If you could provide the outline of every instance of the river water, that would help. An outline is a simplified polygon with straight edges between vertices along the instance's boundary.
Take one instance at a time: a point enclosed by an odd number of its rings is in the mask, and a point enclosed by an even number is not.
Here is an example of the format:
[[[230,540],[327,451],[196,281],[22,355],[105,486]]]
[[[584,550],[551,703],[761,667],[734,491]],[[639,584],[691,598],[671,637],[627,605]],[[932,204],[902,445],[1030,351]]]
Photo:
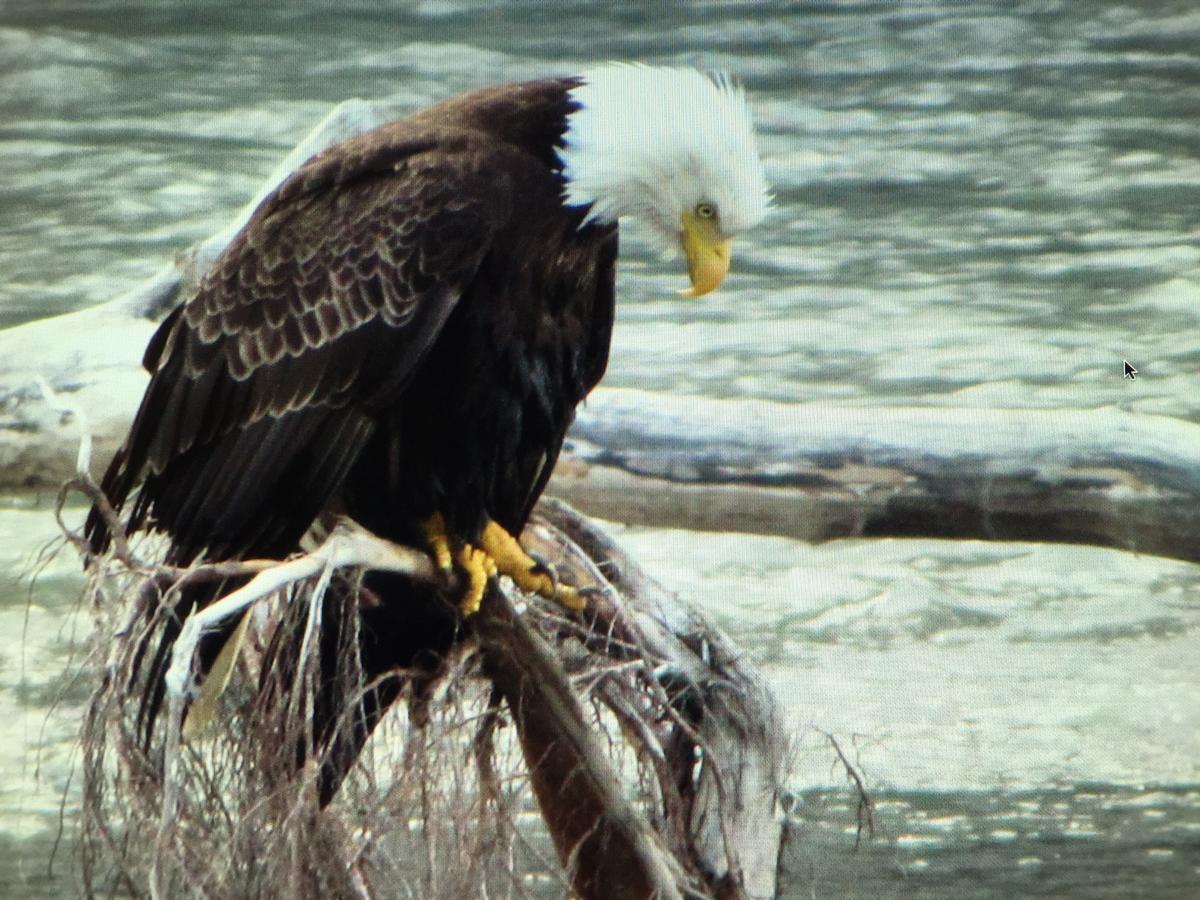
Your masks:
[[[718,296],[679,303],[680,265],[653,256],[635,231],[624,238],[620,313],[608,383],[704,395],[975,408],[981,430],[995,408],[1051,408],[1064,422],[1109,407],[1200,421],[1200,13],[1193,3],[697,3],[667,7],[586,3],[380,2],[259,4],[146,2],[6,0],[0,10],[0,326],[108,300],[159,270],[174,253],[223,226],[283,154],[339,100],[360,95],[404,111],[477,84],[571,71],[604,58],[686,63],[732,71],[750,89],[777,202],[769,221],[736,249],[735,273]],[[784,704],[797,741],[790,779],[795,798],[786,883],[789,897],[1197,896],[1200,873],[1200,570],[1183,563],[1094,548],[877,539],[810,546],[773,538],[620,528],[621,539],[657,576],[715,616],[760,664]],[[87,688],[64,674],[87,626],[69,553],[41,566],[35,554],[55,533],[43,497],[0,498],[0,896],[74,896],[69,849],[48,862],[71,769],[71,738]],[[854,853],[854,803],[823,732],[832,733],[864,774],[880,808],[877,836]],[[1125,358],[1141,371],[1136,382],[1120,377]]]

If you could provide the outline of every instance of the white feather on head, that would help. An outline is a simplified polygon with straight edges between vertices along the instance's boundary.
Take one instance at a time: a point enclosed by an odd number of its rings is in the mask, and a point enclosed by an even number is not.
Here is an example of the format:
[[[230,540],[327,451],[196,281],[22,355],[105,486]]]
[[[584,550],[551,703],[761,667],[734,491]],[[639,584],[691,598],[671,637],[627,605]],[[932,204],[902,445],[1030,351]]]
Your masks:
[[[585,221],[614,222],[625,215],[647,221],[666,246],[677,247],[681,215],[706,202],[716,207],[722,233],[732,236],[759,223],[765,215],[771,199],[756,145],[749,107],[744,92],[724,76],[712,78],[696,70],[610,63],[582,74],[582,83],[569,92],[579,107],[568,115],[560,156],[563,166],[565,204],[591,206]]]

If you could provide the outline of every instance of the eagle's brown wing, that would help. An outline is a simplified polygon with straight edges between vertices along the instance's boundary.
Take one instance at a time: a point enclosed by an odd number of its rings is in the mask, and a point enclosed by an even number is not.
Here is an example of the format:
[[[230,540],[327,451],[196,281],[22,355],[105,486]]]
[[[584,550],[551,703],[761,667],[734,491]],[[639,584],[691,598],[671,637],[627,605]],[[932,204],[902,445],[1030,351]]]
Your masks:
[[[184,565],[202,554],[215,558],[288,553],[344,477],[373,428],[373,411],[401,391],[473,277],[512,205],[499,151],[460,134],[415,140],[361,140],[326,152],[301,168],[266,199],[203,280],[196,295],[168,316],[148,348],[144,362],[152,377],[125,444],[108,469],[101,486],[114,507],[121,509],[140,485],[129,519],[131,529],[152,524],[171,535],[170,561]],[[103,520],[94,510],[87,528],[94,549],[102,551],[110,538]]]

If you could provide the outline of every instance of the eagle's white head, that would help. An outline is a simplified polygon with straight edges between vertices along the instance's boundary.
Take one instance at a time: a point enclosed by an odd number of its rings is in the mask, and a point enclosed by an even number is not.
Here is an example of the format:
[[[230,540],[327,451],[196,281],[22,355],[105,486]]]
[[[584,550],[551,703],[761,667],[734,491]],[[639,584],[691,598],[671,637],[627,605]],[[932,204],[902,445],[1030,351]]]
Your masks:
[[[687,259],[692,288],[681,293],[697,296],[717,288],[728,271],[732,236],[761,222],[771,201],[745,95],[726,77],[712,78],[696,70],[613,63],[588,71],[570,94],[579,107],[569,114],[561,150],[566,204],[591,206],[585,221],[612,223],[627,215],[647,222],[666,248],[680,248]]]

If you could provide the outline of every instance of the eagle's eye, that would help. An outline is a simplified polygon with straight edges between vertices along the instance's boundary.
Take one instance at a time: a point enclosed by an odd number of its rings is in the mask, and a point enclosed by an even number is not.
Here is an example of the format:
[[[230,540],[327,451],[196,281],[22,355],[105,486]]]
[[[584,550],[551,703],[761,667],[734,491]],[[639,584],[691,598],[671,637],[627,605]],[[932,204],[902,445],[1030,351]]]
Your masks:
[[[716,215],[716,209],[711,203],[701,202],[695,207],[694,214],[699,219],[713,219]]]

